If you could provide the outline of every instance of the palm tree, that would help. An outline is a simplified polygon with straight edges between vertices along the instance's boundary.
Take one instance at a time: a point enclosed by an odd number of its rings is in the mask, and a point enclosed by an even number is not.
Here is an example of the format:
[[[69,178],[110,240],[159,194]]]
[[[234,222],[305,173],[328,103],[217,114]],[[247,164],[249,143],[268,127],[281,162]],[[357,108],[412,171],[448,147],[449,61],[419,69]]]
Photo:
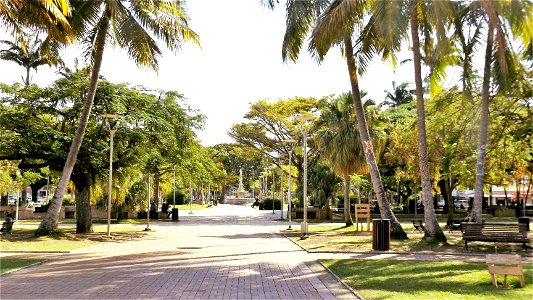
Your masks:
[[[404,82],[397,86],[393,80],[392,84],[393,90],[392,92],[385,90],[386,96],[384,101],[379,106],[384,106],[397,107],[403,104],[410,103],[413,99],[413,95],[414,91],[408,89],[410,82]]]
[[[365,14],[368,10],[368,2],[358,1],[349,1],[337,0],[330,4],[321,14],[313,30],[309,47],[310,50],[315,53],[318,59],[322,60],[331,47],[335,45],[342,45],[347,65],[351,87],[353,103],[355,111],[360,138],[365,156],[366,161],[368,165],[374,190],[376,194],[381,216],[384,219],[390,219],[391,225],[391,235],[396,238],[406,238],[407,236],[391,209],[390,204],[386,198],[385,192],[375,157],[375,153],[369,133],[369,128],[367,123],[359,89],[358,74],[352,39],[352,35],[357,27],[361,28],[361,22],[364,18]],[[358,52],[359,64],[359,69],[362,71],[369,61],[370,57],[363,52]]]
[[[68,0],[34,0],[30,1],[14,0],[0,0],[0,24],[12,32],[10,34],[18,38],[24,35],[24,29],[28,28],[35,32],[44,32],[47,36],[47,40],[65,44],[72,43],[74,38],[70,25],[67,19],[71,14],[71,8]]]
[[[35,234],[39,235],[48,234],[57,231],[57,223],[64,194],[76,161],[77,155],[81,146],[94,100],[105,45],[112,40],[121,47],[127,50],[128,54],[138,65],[148,67],[154,70],[158,69],[158,57],[162,53],[152,36],[162,39],[168,48],[175,51],[179,49],[183,42],[187,41],[199,44],[199,39],[196,33],[187,26],[188,16],[185,12],[184,1],[134,1],[104,0],[84,1],[71,1],[75,11],[69,22],[77,36],[83,38],[86,49],[85,54],[92,59],[91,79],[78,126],[75,133],[62,174],[47,214]],[[89,223],[77,229],[78,232],[91,230],[91,224]]]
[[[30,71],[33,67],[36,71],[38,67],[44,65],[55,66],[64,64],[59,56],[58,50],[55,46],[51,49],[48,47],[47,55],[42,55],[46,47],[44,43],[36,38],[31,46],[26,39],[19,39],[20,43],[19,44],[5,40],[0,40],[0,43],[7,45],[9,49],[0,50],[0,59],[8,61],[12,61],[25,68],[26,70],[26,76],[21,78],[27,87],[30,83]]]
[[[491,81],[492,76],[492,85],[497,86],[500,92],[512,89],[514,84],[522,80],[514,73],[519,67],[519,63],[514,53],[510,51],[509,33],[522,42],[523,50],[527,52],[533,38],[533,17],[533,4],[529,1],[483,1],[479,0],[470,4],[470,8],[481,15],[486,23],[487,29],[482,88],[479,142],[477,156],[475,186],[475,195],[470,217],[470,221],[481,223],[481,219],[486,156],[488,140],[489,109]]]
[[[344,218],[346,226],[352,225],[353,221],[351,217],[349,193],[350,193],[350,175],[356,173],[367,172],[368,169],[359,133],[357,129],[355,115],[353,111],[352,100],[350,94],[345,94],[340,97],[328,103],[316,123],[316,141],[322,157],[325,159],[335,172],[341,175],[344,181]]]

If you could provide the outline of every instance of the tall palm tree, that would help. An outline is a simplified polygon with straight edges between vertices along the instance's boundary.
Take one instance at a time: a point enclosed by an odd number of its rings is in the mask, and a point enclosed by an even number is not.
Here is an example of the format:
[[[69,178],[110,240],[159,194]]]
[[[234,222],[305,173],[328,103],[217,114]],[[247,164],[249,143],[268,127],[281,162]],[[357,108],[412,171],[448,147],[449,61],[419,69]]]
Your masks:
[[[358,73],[364,70],[371,57],[364,52],[358,50],[358,64],[356,64],[352,35],[357,28],[361,29],[361,23],[369,9],[369,2],[363,1],[351,1],[335,0],[320,15],[312,32],[309,48],[316,56],[318,60],[322,60],[328,51],[335,45],[341,45],[343,48],[349,75],[352,93],[353,103],[356,116],[359,133],[366,161],[370,170],[371,179],[380,210],[381,217],[384,219],[390,219],[391,225],[391,235],[396,238],[406,238],[407,236],[399,222],[392,211],[386,196],[384,188],[376,161],[374,148],[371,140],[360,93]],[[364,49],[370,51],[376,47],[371,45],[370,49]],[[374,41],[379,42],[376,36]]]
[[[26,76],[21,78],[27,87],[30,83],[30,72],[33,67],[34,70],[43,65],[62,65],[63,63],[59,55],[58,50],[55,46],[44,54],[43,51],[46,46],[44,43],[36,38],[32,43],[26,39],[19,39],[19,43],[15,43],[7,40],[0,40],[0,43],[7,45],[9,49],[0,50],[0,59],[8,61],[12,61],[25,68],[26,72]]]
[[[487,1],[479,0],[470,4],[470,8],[482,16],[487,28],[486,42],[482,88],[479,142],[477,156],[475,186],[475,195],[470,217],[470,221],[481,223],[481,219],[486,156],[488,140],[489,109],[491,84],[497,87],[500,93],[513,88],[513,83],[520,82],[522,78],[517,77],[515,72],[518,67],[519,63],[515,55],[510,49],[509,33],[522,42],[523,51],[528,51],[533,39],[533,4],[529,1]]]
[[[76,0],[71,2],[75,10],[70,23],[77,37],[83,38],[86,49],[85,53],[92,61],[91,79],[78,126],[75,133],[62,174],[47,214],[36,231],[37,235],[49,234],[58,230],[57,222],[64,194],[76,161],[76,158],[82,143],[95,96],[104,50],[107,43],[114,42],[127,51],[129,55],[138,65],[148,67],[154,70],[158,70],[158,58],[162,53],[152,36],[161,39],[169,49],[176,51],[184,41],[192,42],[199,44],[199,38],[196,33],[189,28],[187,24],[189,18],[185,11],[185,5],[183,1],[161,1],[157,0],[145,1],[97,0],[90,1]],[[78,232],[91,231],[91,225],[89,220],[89,224],[81,224],[83,228],[77,228]]]
[[[410,36],[413,59],[415,82],[415,92],[417,107],[417,133],[419,166],[421,178],[425,222],[426,224],[425,239],[446,242],[446,237],[439,226],[436,216],[433,202],[429,166],[426,134],[424,92],[422,81],[422,73],[421,69],[422,61],[421,49],[426,50],[426,56],[432,62],[439,62],[438,57],[449,53],[445,24],[452,15],[453,10],[449,1],[428,1],[412,0],[410,1],[375,1],[371,10],[371,17],[365,29],[366,38],[372,38],[363,42],[363,48],[369,48],[373,51],[382,52],[385,58],[391,58],[395,61],[394,54],[400,50],[404,40]],[[430,72],[430,83],[435,84],[437,79],[441,78],[442,66],[430,65],[430,69],[435,72]],[[419,35],[424,37],[423,43],[419,40]],[[436,45],[432,44],[435,37],[437,41]],[[373,39],[378,38],[378,43]]]
[[[363,146],[366,160],[369,167],[372,181],[379,205],[382,218],[390,219],[391,225],[391,235],[396,238],[407,238],[405,232],[393,213],[386,198],[383,185],[376,161],[361,100],[351,37],[354,29],[354,22],[363,19],[364,13],[368,9],[369,2],[357,0],[352,1],[332,0],[311,0],[307,1],[286,1],[286,22],[287,26],[282,49],[282,57],[284,61],[288,59],[295,61],[310,30],[313,29],[310,48],[314,52],[318,53],[319,61],[334,44],[343,44],[347,62],[357,123]],[[274,0],[261,0],[266,6],[273,8],[279,2]],[[321,30],[317,27],[322,27],[329,30]],[[315,23],[320,15],[319,24]],[[365,63],[369,61],[360,60]]]
[[[316,128],[316,140],[321,156],[325,159],[335,172],[341,175],[344,181],[344,218],[346,226],[352,225],[353,221],[351,217],[349,193],[350,193],[350,175],[357,173],[367,172],[368,169],[359,133],[357,129],[355,115],[353,111],[352,100],[350,94],[345,94],[340,97],[328,103],[315,124]]]

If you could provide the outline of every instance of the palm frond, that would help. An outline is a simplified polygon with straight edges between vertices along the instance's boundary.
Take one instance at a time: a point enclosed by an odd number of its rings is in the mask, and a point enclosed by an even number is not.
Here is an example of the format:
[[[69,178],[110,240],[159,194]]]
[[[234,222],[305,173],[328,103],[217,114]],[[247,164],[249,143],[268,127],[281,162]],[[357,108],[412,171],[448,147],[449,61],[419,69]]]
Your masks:
[[[282,57],[283,61],[287,61],[288,58],[293,62],[297,60],[299,54],[302,46],[309,31],[314,22],[316,14],[314,1],[305,1],[289,0],[286,4],[286,29],[282,46]]]
[[[396,60],[395,53],[399,52],[404,42],[408,38],[409,18],[409,6],[407,1],[375,1],[371,11],[372,16],[370,26],[375,28],[371,31],[375,31],[374,35],[379,38],[379,43],[376,44],[378,52],[382,53],[382,58],[390,60],[395,65]]]
[[[312,32],[309,46],[309,50],[320,62],[334,44],[340,44],[346,36],[351,36],[354,28],[354,23],[358,22],[363,19],[365,13],[368,8],[370,2],[359,0],[335,0],[319,18],[315,27]]]
[[[68,44],[74,42],[74,35],[67,19],[71,14],[71,8],[68,0],[35,0],[33,1],[24,1],[24,5],[17,8],[16,15],[16,21],[19,25],[33,28],[39,31],[44,31],[53,39],[62,43]]]
[[[185,41],[200,45],[199,37],[192,29],[188,27],[188,16],[184,5],[184,1],[138,1],[131,1],[131,13],[138,21],[141,26],[148,30],[157,38],[163,40],[169,49],[175,51],[181,49],[181,44]]]

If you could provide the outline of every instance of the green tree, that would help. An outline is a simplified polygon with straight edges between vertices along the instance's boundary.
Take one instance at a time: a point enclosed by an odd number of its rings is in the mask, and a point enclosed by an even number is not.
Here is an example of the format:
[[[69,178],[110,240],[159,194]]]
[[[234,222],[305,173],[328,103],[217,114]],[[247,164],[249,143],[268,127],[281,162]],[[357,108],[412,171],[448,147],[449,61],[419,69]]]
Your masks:
[[[366,162],[359,133],[357,129],[355,116],[353,109],[351,94],[343,94],[341,97],[334,99],[327,103],[325,108],[321,110],[321,115],[315,124],[316,128],[316,136],[317,146],[323,159],[332,167],[335,172],[341,175],[344,181],[344,220],[347,226],[353,225],[353,221],[351,217],[349,196],[350,192],[350,174],[367,172],[368,168]]]
[[[329,166],[319,163],[313,166],[310,170],[309,175],[309,183],[310,197],[311,203],[318,203],[321,207],[325,206],[328,211],[327,215],[329,216],[330,203],[333,204],[336,199],[336,193],[341,179],[333,172]],[[344,207],[346,212],[347,205],[345,205]],[[348,207],[351,205],[348,201]]]
[[[397,86],[395,82],[392,82],[393,92],[385,91],[386,95],[385,100],[379,105],[382,106],[397,107],[397,106],[411,102],[413,99],[413,90],[409,90],[408,87],[410,83],[408,82],[404,82]]]
[[[238,143],[254,149],[263,155],[266,161],[281,167],[276,155],[282,155],[288,157],[288,151],[295,145],[290,145],[285,142],[287,140],[296,140],[301,146],[303,137],[302,129],[306,126],[297,117],[303,115],[312,115],[317,113],[319,109],[319,101],[314,98],[308,98],[296,97],[290,99],[271,102],[265,100],[261,100],[251,104],[250,110],[244,117],[250,121],[243,123],[233,125],[228,134]],[[303,156],[303,147],[298,146],[293,153],[292,158],[292,164],[297,170],[297,185],[298,189],[297,194],[302,196],[303,172],[304,165]],[[308,152],[308,167],[312,166],[317,160],[317,151],[312,145],[312,140]]]
[[[127,50],[129,55],[138,65],[147,67],[157,70],[157,57],[162,53],[152,35],[163,40],[166,46],[172,50],[178,50],[183,41],[198,43],[198,36],[187,25],[188,17],[185,13],[184,2],[162,1],[135,1],[101,0],[99,1],[73,1],[74,13],[69,21],[78,37],[82,37],[86,46],[86,55],[91,58],[92,63],[91,78],[76,132],[74,136],[64,168],[50,207],[36,234],[45,235],[57,230],[57,223],[62,200],[85,134],[94,100],[105,46],[108,42],[114,41],[121,47]]]
[[[203,118],[179,104],[179,94],[175,92],[167,92],[157,95],[144,93],[142,88],[135,89],[123,84],[118,85],[102,80],[96,92],[94,114],[100,115],[112,108],[121,115],[117,128],[114,150],[113,168],[117,175],[115,192],[118,197],[114,199],[114,206],[135,197],[127,194],[127,185],[142,181],[142,172],[148,169],[149,163],[155,155],[163,161],[171,161],[183,149],[188,149],[181,141],[194,137],[193,130],[199,128]],[[72,138],[80,112],[83,108],[84,97],[89,79],[86,72],[82,71],[69,77],[58,80],[51,87],[43,88],[33,85],[28,88],[20,88],[20,83],[10,86],[2,85],[2,95],[0,109],[0,159],[22,160],[18,167],[28,169],[48,166],[52,170],[61,171],[68,154],[67,150]],[[77,232],[91,232],[90,205],[100,200],[107,189],[97,186],[108,178],[108,144],[109,133],[102,118],[93,118],[89,123],[86,137],[88,142],[80,148],[79,163],[75,165],[71,179],[76,188],[77,218]],[[131,177],[121,175],[125,167],[132,173]],[[185,162],[178,161],[182,166]]]
[[[26,69],[26,76],[21,78],[27,87],[30,83],[30,73],[31,69],[37,70],[37,68],[43,65],[55,66],[64,64],[59,56],[58,49],[54,47],[44,55],[44,47],[43,42],[37,39],[32,42],[21,38],[19,43],[15,43],[7,40],[0,40],[0,43],[7,45],[9,49],[0,50],[0,59],[14,62]]]

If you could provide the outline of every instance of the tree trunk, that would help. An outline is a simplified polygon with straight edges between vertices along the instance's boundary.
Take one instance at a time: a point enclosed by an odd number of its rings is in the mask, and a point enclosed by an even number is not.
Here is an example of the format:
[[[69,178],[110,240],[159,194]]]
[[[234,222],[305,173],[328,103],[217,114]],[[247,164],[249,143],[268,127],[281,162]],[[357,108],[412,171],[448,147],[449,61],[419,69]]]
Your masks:
[[[481,109],[480,118],[480,127],[479,144],[477,156],[476,173],[474,189],[475,190],[474,199],[470,216],[470,221],[472,222],[481,223],[482,205],[484,193],[483,192],[485,167],[486,151],[488,140],[489,105],[490,81],[491,77],[490,72],[492,57],[492,50],[494,29],[492,23],[489,19],[488,26],[487,41],[485,57],[484,70],[482,89]]]
[[[108,16],[104,16],[96,41],[96,52],[93,65],[90,84],[77,129],[68,154],[60,180],[47,213],[40,224],[39,228],[36,230],[35,235],[47,235],[58,231],[58,226],[59,214],[70,177],[76,161],[78,153],[82,143],[87,126],[95,95],[105,46],[105,41],[109,25],[109,20]]]
[[[419,165],[421,176],[422,194],[424,206],[425,232],[424,238],[441,242],[445,242],[446,238],[442,230],[439,225],[436,217],[432,195],[426,139],[425,110],[425,105],[423,97],[423,91],[421,73],[421,63],[420,44],[418,36],[418,30],[417,7],[413,6],[410,16],[412,42],[412,46],[415,74],[416,97],[417,103],[417,129],[418,147]]]
[[[26,67],[26,71],[25,86],[28,87],[30,83],[30,72],[31,68],[30,67]]]
[[[83,180],[76,180],[76,191],[75,195],[76,205],[76,233],[88,233],[93,232],[92,227],[91,204],[90,182],[86,180],[82,179]]]
[[[346,226],[350,226],[353,225],[353,221],[351,217],[351,208],[349,195],[350,191],[350,178],[349,174],[344,174],[344,218]]]
[[[344,39],[346,60],[351,84],[352,94],[357,121],[358,129],[365,154],[365,158],[369,166],[372,182],[377,198],[380,210],[381,218],[386,219],[390,219],[391,225],[391,237],[401,239],[407,238],[407,235],[391,210],[390,205],[385,197],[385,193],[383,185],[377,165],[366,121],[358,84],[358,78],[352,45],[351,36],[346,36]]]

